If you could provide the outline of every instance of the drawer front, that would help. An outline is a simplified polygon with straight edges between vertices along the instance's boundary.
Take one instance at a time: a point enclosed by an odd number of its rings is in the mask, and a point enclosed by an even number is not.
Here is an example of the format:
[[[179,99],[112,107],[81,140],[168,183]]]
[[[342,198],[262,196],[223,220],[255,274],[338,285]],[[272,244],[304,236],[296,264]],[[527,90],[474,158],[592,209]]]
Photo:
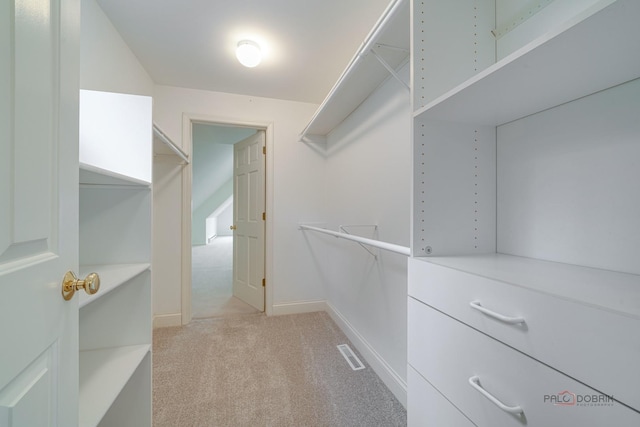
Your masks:
[[[640,411],[640,393],[637,388],[640,380],[640,323],[637,319],[621,315],[450,268],[418,260],[409,259],[409,295],[549,365]],[[507,323],[470,306],[475,301],[482,307],[507,317],[522,317],[525,323]]]
[[[467,418],[418,373],[409,365],[407,374],[408,388],[407,405],[408,427],[440,426],[453,427],[474,427],[474,424]]]
[[[454,405],[479,427],[512,426],[548,427],[565,426],[597,427],[606,425],[625,426],[640,426],[640,414],[621,404],[476,330],[409,297],[408,312],[409,325],[408,332],[408,360],[410,365],[423,376]],[[502,409],[476,388],[482,387],[507,409]],[[514,411],[519,406],[523,413],[511,413],[506,410]],[[479,383],[475,387],[469,382],[474,378]]]

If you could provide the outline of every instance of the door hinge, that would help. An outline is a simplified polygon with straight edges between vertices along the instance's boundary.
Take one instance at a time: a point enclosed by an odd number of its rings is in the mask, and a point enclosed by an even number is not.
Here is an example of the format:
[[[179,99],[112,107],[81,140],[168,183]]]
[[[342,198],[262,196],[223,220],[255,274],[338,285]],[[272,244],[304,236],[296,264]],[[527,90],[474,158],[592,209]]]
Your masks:
[[[262,149],[264,155],[265,153],[266,155],[266,146],[263,146],[263,151]]]
[[[263,221],[266,221],[266,212],[264,212],[263,211],[262,216]]]
[[[262,286],[265,287],[266,285],[266,280],[264,277],[262,280]]]

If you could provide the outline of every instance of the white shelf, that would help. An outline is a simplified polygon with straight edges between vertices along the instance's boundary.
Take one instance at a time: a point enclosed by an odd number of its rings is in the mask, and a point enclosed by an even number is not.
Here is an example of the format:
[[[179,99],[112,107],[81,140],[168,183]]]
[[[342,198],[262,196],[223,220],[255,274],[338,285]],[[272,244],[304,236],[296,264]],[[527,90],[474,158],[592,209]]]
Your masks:
[[[392,68],[397,71],[408,62],[410,41],[409,26],[409,2],[405,0],[393,0],[360,48],[301,134],[302,138],[308,135],[326,135],[330,132],[356,109],[366,98],[391,75],[369,50],[378,45],[383,45],[376,50]],[[388,46],[401,49],[395,49],[384,46]]]
[[[80,292],[79,306],[81,308],[105,295],[150,268],[150,263],[142,263],[138,264],[127,264],[105,265],[81,265],[79,275],[82,280],[88,274],[94,272],[98,273],[100,280],[100,287],[99,292],[93,295],[89,295],[84,292]]]
[[[414,116],[420,120],[436,120],[494,126],[506,123],[640,77],[640,56],[637,51],[640,40],[640,3],[636,0],[603,0],[556,30],[548,33],[527,45],[415,112]]]
[[[79,426],[83,427],[97,426],[146,355],[150,352],[151,345],[137,345],[132,346],[86,351],[80,352]]]
[[[548,261],[496,253],[483,255],[435,257],[423,257],[415,259],[451,268],[465,272],[569,300],[634,317],[640,319],[640,275],[630,274]]]
[[[158,154],[165,155],[173,155],[179,157],[185,164],[189,164],[189,159],[187,154],[170,139],[154,122],[153,127],[153,151],[154,155]]]
[[[118,185],[123,186],[141,186],[146,187],[150,186],[150,182],[135,178],[87,164],[80,163],[79,181],[81,185],[107,185],[114,186]]]

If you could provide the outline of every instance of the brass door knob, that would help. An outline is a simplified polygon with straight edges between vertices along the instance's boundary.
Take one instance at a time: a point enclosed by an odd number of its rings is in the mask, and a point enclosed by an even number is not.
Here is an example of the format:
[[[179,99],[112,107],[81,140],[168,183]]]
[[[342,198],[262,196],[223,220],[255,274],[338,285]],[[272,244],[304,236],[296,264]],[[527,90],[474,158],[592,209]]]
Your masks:
[[[63,278],[62,289],[62,295],[65,300],[70,300],[74,295],[76,290],[84,289],[88,295],[92,295],[98,292],[100,285],[100,280],[97,273],[91,273],[86,276],[84,280],[79,280],[72,271],[68,271]]]
[[[231,225],[230,228],[230,230],[236,230],[237,226],[236,228],[236,225]]]

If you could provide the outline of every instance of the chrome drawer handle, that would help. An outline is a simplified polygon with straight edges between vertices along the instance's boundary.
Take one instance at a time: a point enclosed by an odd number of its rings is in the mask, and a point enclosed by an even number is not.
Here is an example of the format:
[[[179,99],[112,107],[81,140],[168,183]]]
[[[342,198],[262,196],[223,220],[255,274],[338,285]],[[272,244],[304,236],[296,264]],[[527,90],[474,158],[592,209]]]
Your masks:
[[[478,376],[471,376],[468,381],[470,385],[502,410],[509,413],[514,414],[520,414],[524,412],[520,406],[508,406],[504,404],[480,386]]]
[[[470,303],[471,307],[487,315],[500,321],[505,323],[512,324],[525,323],[525,319],[521,317],[511,317],[500,314],[483,307],[479,301],[474,301]]]

